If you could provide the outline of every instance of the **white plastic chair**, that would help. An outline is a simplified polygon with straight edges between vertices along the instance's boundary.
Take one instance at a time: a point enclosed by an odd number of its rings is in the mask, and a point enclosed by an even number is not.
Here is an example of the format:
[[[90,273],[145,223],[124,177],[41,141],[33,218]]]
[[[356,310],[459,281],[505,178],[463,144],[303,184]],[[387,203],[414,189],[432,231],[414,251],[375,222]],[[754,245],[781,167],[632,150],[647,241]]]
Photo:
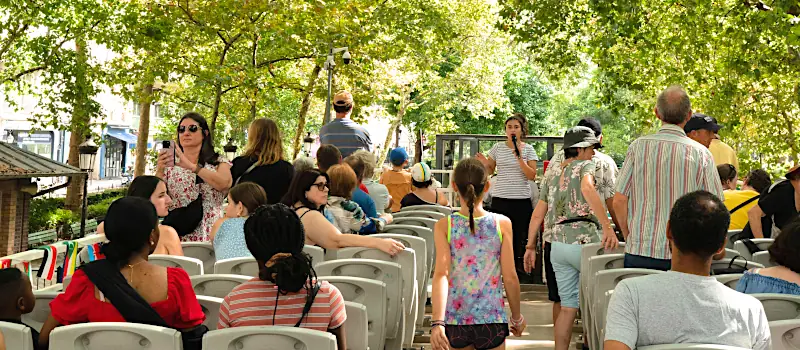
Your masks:
[[[419,217],[400,217],[393,219],[392,224],[403,225],[413,225],[417,226],[426,227],[433,230],[438,220],[434,219]]]
[[[425,240],[427,249],[426,251],[427,261],[426,265],[432,270],[434,265],[435,255],[435,247],[433,230],[426,227],[422,227],[413,225],[406,225],[393,224],[385,226],[383,233],[390,234],[400,234],[409,235],[422,238]]]
[[[422,327],[424,322],[424,313],[427,297],[426,288],[432,267],[427,264],[427,244],[425,240],[419,237],[399,234],[376,234],[372,237],[381,238],[389,238],[398,240],[407,247],[415,251],[416,258],[417,274],[416,278],[417,284],[417,305],[414,312],[417,316],[415,321],[417,327]]]
[[[252,257],[244,257],[240,258],[235,258],[219,260],[215,263],[214,270],[214,274],[234,274],[254,277],[258,276],[259,269],[257,261]]]
[[[345,305],[347,318],[345,322],[346,328],[347,350],[368,350],[368,317],[367,308],[361,304],[353,302],[345,301]]]
[[[726,259],[732,259],[737,256],[739,256],[741,255],[737,250],[729,248],[725,248],[725,254],[723,258]]]
[[[155,254],[148,256],[148,261],[153,264],[166,267],[176,267],[184,269],[189,276],[200,275],[204,274],[203,263],[201,260],[194,258],[183,256],[177,256]]]
[[[197,295],[197,299],[206,317],[205,321],[202,323],[205,325],[211,330],[216,330],[218,322],[219,316],[219,311],[220,307],[223,302],[223,298],[214,297],[201,295]]]
[[[727,247],[725,248],[734,249],[734,244],[735,242],[731,240],[733,236],[742,232],[742,230],[730,230],[727,233],[726,246]]]
[[[59,292],[40,292],[38,291],[33,293],[36,301],[33,311],[27,314],[23,314],[21,318],[22,322],[35,329],[40,330],[48,318],[51,312],[50,304],[57,295],[62,294]]]
[[[361,304],[367,308],[368,318],[368,343],[370,349],[384,349],[386,338],[386,329],[385,325],[387,316],[386,313],[388,306],[387,285],[383,282],[356,277],[347,277],[327,276],[320,279],[327,281],[339,289],[345,301],[353,302]]]
[[[406,210],[396,213],[392,214],[393,218],[410,217],[415,217],[428,218],[436,220],[439,220],[447,216],[442,213],[437,211],[415,210]],[[412,206],[408,209],[413,208]]]
[[[769,322],[772,344],[772,350],[795,350],[800,349],[800,320],[794,319],[796,320],[789,320],[773,321]]]
[[[752,260],[752,255],[749,251],[745,245],[743,241],[734,242],[734,249],[738,251],[742,257],[748,260]],[[774,239],[768,238],[755,238],[750,240],[757,245],[756,246],[762,250],[762,251],[766,251],[771,245],[774,241]]]
[[[637,350],[745,350],[749,348],[745,348],[715,344],[698,344],[683,343],[679,344],[667,344],[657,345],[638,347]]]
[[[605,316],[608,305],[607,302],[611,299],[605,294],[610,291],[613,292],[617,284],[622,280],[635,277],[644,276],[659,273],[663,271],[637,268],[624,268],[622,269],[614,269],[597,272],[591,283],[594,283],[592,300],[591,301],[593,318],[593,330],[596,337],[596,341],[602,342],[601,334],[605,326]]]
[[[312,267],[316,267],[320,263],[325,262],[325,252],[323,248],[316,246],[308,245],[304,245],[303,252],[307,254],[311,257],[312,261]]]
[[[714,276],[719,282],[725,285],[730,288],[735,290],[739,280],[740,280],[743,275],[744,274],[724,274],[722,275],[718,275]]]
[[[420,205],[416,206],[410,206],[402,208],[400,212],[413,211],[436,211],[446,215],[449,215],[453,213],[453,210],[449,207],[438,205]]]
[[[315,269],[320,279],[325,280],[330,276],[341,277],[355,277],[384,282],[386,285],[388,303],[386,313],[386,332],[387,338],[395,338],[400,335],[402,328],[400,322],[403,303],[403,289],[402,268],[400,264],[380,260],[368,259],[338,259],[333,261],[327,261],[318,265]]]
[[[52,332],[49,339],[51,348],[62,350],[105,350],[109,349],[120,350],[143,350],[148,349],[171,350],[182,350],[181,333],[174,329],[143,324],[119,322],[94,322],[57,327]]]
[[[764,268],[763,265],[755,262],[746,260],[741,258],[735,260],[729,259],[713,260],[711,264],[712,271],[723,268],[727,268],[731,265],[731,261],[734,261],[732,265],[747,269],[756,268]]]
[[[243,283],[248,281],[253,278],[249,276],[226,274],[205,274],[207,275],[192,276],[190,277],[192,285],[196,295],[200,296],[201,295],[222,298],[226,297],[234,288]]]
[[[212,243],[208,242],[181,242],[184,256],[194,258],[200,260],[203,264],[204,272],[213,272],[213,268],[216,261],[215,251]]]
[[[203,349],[226,349],[249,350],[276,350],[280,349],[309,350],[337,350],[336,336],[327,332],[293,327],[269,326],[251,326],[249,327],[236,327],[208,332],[203,338]]]
[[[760,251],[762,252],[757,252],[753,254],[752,259],[755,262],[765,266],[766,267],[770,267],[777,266],[770,259],[771,257],[769,252],[767,251]]]
[[[752,294],[752,296],[758,299],[762,304],[769,322],[776,321],[800,319],[800,296],[785,294]]]
[[[27,326],[14,323],[4,322],[0,322],[0,332],[2,332],[5,342],[5,349],[24,350],[34,350],[34,346],[31,333],[31,329]]]
[[[591,286],[588,282],[594,276],[587,273],[580,273],[580,283],[581,293],[579,293],[579,299],[581,307],[581,316],[585,329],[589,329],[587,333],[589,337],[589,344],[592,349],[599,349],[600,345],[598,339],[592,336],[593,316],[591,312],[593,297],[589,290]],[[606,252],[600,243],[596,243],[586,244],[582,246],[581,255],[581,269],[588,268],[588,261],[590,257],[595,256],[609,254],[624,254],[625,242],[620,242],[618,248]]]

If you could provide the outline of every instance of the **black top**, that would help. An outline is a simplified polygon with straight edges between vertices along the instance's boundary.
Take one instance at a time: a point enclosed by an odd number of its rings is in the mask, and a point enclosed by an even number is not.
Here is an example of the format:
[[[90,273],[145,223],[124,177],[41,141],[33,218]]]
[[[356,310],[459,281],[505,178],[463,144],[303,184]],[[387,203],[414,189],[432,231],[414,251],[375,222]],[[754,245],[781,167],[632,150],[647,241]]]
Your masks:
[[[31,334],[33,342],[33,346],[35,350],[40,350],[44,348],[39,346],[39,331],[36,329],[25,324],[19,320],[9,319],[0,319],[0,322],[5,322],[17,324],[26,326],[31,329]]]
[[[409,206],[430,205],[438,205],[438,197],[439,193],[436,190],[436,202],[432,203],[425,201],[415,194],[414,193],[410,193],[403,197],[401,201],[401,209]]]
[[[289,162],[282,160],[272,164],[257,166],[252,171],[245,175],[243,175],[248,168],[254,164],[256,160],[241,156],[234,159],[231,169],[231,173],[234,184],[241,177],[239,183],[246,182],[253,182],[259,185],[265,190],[267,197],[267,204],[273,204],[278,203],[287,192],[294,174],[293,166]]]
[[[776,184],[771,190],[761,194],[758,205],[767,216],[773,216],[773,221],[776,227],[781,228],[798,216],[794,196],[794,188],[789,181],[783,181]],[[770,228],[763,228],[766,231]]]

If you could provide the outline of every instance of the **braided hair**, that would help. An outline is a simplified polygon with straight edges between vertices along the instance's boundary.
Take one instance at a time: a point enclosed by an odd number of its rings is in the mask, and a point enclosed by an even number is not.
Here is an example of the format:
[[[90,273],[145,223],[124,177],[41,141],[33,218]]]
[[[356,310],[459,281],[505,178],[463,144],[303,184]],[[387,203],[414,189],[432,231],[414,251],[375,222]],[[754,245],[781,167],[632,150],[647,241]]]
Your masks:
[[[316,274],[312,267],[311,257],[303,252],[305,237],[303,226],[296,212],[284,204],[260,205],[249,217],[244,224],[245,239],[248,249],[260,265],[259,278],[264,281],[269,281],[277,285],[280,294],[286,294],[290,292],[297,292],[304,288],[310,293],[307,281],[311,279],[316,279]]]
[[[476,203],[481,201],[484,189],[488,179],[486,169],[480,161],[473,157],[462,160],[458,163],[454,171],[453,176],[455,184],[462,199],[466,200],[469,213],[469,225],[471,233],[475,233],[474,222],[474,210]]]

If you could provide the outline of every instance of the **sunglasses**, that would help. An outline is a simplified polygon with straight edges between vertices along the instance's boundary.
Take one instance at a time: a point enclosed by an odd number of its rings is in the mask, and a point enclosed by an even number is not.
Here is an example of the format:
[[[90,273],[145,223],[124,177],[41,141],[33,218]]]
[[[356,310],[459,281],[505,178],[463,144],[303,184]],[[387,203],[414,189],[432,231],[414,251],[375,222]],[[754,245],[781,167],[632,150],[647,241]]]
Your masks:
[[[190,125],[188,128],[188,130],[192,133],[194,133],[198,131],[199,130],[199,126],[197,125]],[[187,129],[187,127],[182,125],[178,127],[178,133],[181,134],[185,133]]]
[[[311,185],[313,186],[315,186],[319,189],[317,190],[324,191],[327,187],[328,189],[328,184],[324,182],[320,182],[322,183],[315,183]]]

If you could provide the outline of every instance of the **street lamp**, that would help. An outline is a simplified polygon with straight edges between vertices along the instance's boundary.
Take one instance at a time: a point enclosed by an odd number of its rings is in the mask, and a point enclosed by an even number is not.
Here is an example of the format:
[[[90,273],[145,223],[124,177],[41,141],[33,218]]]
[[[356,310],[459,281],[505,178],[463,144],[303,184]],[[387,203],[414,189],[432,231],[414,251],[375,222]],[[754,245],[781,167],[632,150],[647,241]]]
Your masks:
[[[352,58],[348,50],[348,47],[334,48],[333,49],[332,44],[330,50],[324,65],[324,69],[328,70],[327,93],[327,100],[325,114],[323,122],[323,125],[327,124],[331,119],[331,104],[332,84],[333,70],[336,64],[334,58],[336,53],[343,53],[342,56],[344,64],[350,64]]]
[[[80,144],[78,148],[79,156],[79,166],[82,171],[86,172],[86,178],[84,182],[83,196],[82,215],[80,231],[80,235],[82,238],[85,234],[85,227],[88,203],[88,183],[92,172],[93,172],[98,146],[92,141],[89,135],[84,143]]]
[[[233,144],[232,139],[233,138],[229,138],[228,142],[223,148],[224,151],[228,160],[232,161],[235,158],[238,147]]]
[[[310,153],[312,145],[313,144],[315,140],[311,137],[311,133],[309,131],[303,141],[303,147],[306,157],[310,157]]]

